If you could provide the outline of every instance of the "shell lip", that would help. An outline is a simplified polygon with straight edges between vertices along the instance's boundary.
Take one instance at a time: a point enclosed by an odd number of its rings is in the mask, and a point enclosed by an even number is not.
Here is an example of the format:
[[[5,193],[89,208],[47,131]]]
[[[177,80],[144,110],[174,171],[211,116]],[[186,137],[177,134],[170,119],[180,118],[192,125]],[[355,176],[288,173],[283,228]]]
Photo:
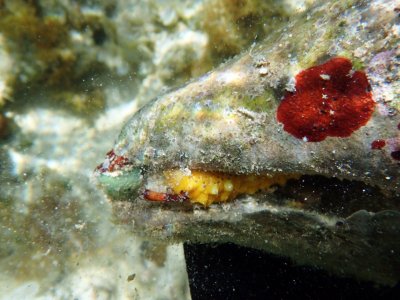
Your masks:
[[[274,187],[271,191],[280,199],[276,204],[301,209],[319,210],[319,209],[331,211],[330,208],[335,207],[335,214],[339,214],[343,216],[348,215],[349,211],[339,207],[347,207],[351,202],[354,210],[362,209],[366,206],[373,207],[372,211],[378,211],[388,209],[400,210],[397,193],[386,194],[380,188],[372,186],[366,182],[341,179],[333,177],[327,177],[321,174],[299,174],[298,178],[293,178],[285,185]],[[111,168],[113,162],[106,158],[105,162],[96,168],[95,173],[96,180],[101,187],[105,192],[111,201],[126,201],[135,202],[146,199],[144,193],[146,189],[162,194],[176,196],[170,187],[166,184],[164,171],[160,169],[155,170],[150,167],[142,166],[137,166],[131,163],[127,162],[120,166],[115,165]],[[169,204],[166,202],[175,202],[170,205],[179,207],[184,201],[159,201],[155,204]],[[340,192],[341,189],[348,191],[355,190],[355,193],[350,193],[353,197],[345,197]],[[328,191],[332,191],[337,197],[331,196]],[[383,199],[380,201],[373,201],[373,199]],[[354,198],[360,198],[360,201],[355,201]],[[187,167],[183,171],[188,172]],[[383,201],[383,205],[378,203]],[[193,203],[197,201],[189,201]]]
[[[247,197],[254,195],[254,199],[258,199],[253,204],[262,206],[266,203],[278,207],[284,207],[301,210],[318,212],[324,215],[346,217],[359,210],[366,209],[372,212],[377,212],[387,210],[391,210],[400,212],[400,195],[395,192],[386,192],[377,186],[361,181],[328,177],[321,174],[300,174],[297,176],[292,176],[287,178],[284,183],[280,184],[279,183],[273,184],[267,189],[259,189],[250,193],[237,193],[237,196],[227,201],[213,201],[204,205],[199,205],[203,203],[190,198],[188,202],[201,208],[207,209],[214,205],[222,205],[228,207],[233,207]],[[177,191],[186,192],[188,196],[192,196],[189,190],[177,188],[174,192],[173,187],[167,185],[164,172],[148,173],[139,191],[146,189],[153,191],[167,199],[167,201],[159,201],[155,204],[168,204],[179,207],[184,201],[168,201],[169,197],[179,195]],[[142,194],[138,194],[139,198],[146,199]],[[198,189],[193,189],[195,194]],[[171,207],[163,205],[163,208]],[[194,184],[189,182],[188,185]]]

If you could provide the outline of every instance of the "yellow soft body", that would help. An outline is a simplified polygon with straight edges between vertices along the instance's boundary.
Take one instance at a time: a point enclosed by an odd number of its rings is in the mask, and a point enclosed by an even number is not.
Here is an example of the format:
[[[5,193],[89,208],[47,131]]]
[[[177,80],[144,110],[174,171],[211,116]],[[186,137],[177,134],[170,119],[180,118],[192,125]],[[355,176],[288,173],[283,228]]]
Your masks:
[[[195,203],[199,203],[207,207],[215,202],[225,202],[233,199],[242,194],[253,194],[260,190],[267,190],[274,185],[284,185],[290,178],[299,178],[295,175],[280,174],[272,176],[248,175],[233,175],[217,172],[208,172],[195,170],[186,172],[187,171],[177,170],[171,170],[164,172],[167,186],[171,188],[174,193],[179,194],[182,192],[186,192],[191,202]]]

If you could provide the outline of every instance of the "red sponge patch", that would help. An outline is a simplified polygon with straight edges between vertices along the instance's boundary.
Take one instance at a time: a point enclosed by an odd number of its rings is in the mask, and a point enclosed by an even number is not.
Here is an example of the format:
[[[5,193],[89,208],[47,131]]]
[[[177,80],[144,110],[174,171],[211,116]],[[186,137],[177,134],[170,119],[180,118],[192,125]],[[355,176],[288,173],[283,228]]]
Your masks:
[[[364,72],[352,70],[352,65],[351,61],[345,58],[338,57],[332,59],[321,65],[309,68],[301,72],[295,77],[296,81],[296,88],[295,92],[287,92],[284,98],[280,104],[277,111],[277,120],[285,125],[283,129],[297,138],[310,142],[317,142],[322,141],[327,137],[348,137],[356,130],[365,125],[371,117],[374,110],[375,103],[372,96],[367,78]]]

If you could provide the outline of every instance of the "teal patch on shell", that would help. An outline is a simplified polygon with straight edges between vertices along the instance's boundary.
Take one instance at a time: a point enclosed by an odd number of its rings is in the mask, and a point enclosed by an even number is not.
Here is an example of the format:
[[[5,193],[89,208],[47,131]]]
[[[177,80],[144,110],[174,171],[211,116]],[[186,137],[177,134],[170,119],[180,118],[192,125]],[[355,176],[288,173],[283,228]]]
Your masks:
[[[142,182],[142,177],[141,172],[139,168],[135,168],[129,171],[121,171],[120,175],[116,176],[110,175],[113,173],[102,173],[98,175],[98,181],[110,197],[113,198],[128,200],[134,200],[137,196],[138,190]]]

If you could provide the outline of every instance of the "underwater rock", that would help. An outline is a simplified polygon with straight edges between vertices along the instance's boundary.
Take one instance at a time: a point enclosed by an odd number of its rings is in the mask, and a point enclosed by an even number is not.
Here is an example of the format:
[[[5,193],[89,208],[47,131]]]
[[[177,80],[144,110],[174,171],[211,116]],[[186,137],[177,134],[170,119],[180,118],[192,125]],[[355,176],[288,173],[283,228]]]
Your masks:
[[[15,127],[20,129],[17,134],[12,134],[1,141],[0,162],[1,193],[0,198],[0,245],[0,299],[41,298],[60,299],[89,298],[93,295],[118,298],[151,298],[190,299],[189,293],[183,251],[178,245],[166,248],[165,255],[159,248],[156,252],[166,258],[163,266],[156,265],[147,257],[140,256],[143,240],[132,236],[124,230],[115,230],[116,226],[111,221],[111,209],[102,192],[91,183],[90,179],[96,159],[108,148],[103,142],[112,138],[121,126],[118,120],[110,121],[117,114],[121,119],[133,112],[134,103],[129,104],[115,108],[89,126],[81,117],[69,115],[60,110],[37,108],[17,114],[9,112],[6,117],[13,122],[11,130]],[[126,277],[134,271],[137,275],[135,281],[126,286]],[[32,295],[23,287],[39,287],[32,290]]]
[[[269,35],[264,41],[213,71],[157,98],[137,112],[122,130],[113,149],[96,171],[96,175],[112,202],[117,222],[131,225],[134,232],[158,239],[198,242],[232,242],[291,257],[298,263],[315,265],[345,276],[351,276],[384,284],[395,284],[400,278],[400,260],[397,254],[400,250],[400,190],[399,153],[400,149],[399,80],[399,19],[395,2],[376,1],[333,1],[319,4]],[[316,185],[312,182],[326,180],[326,184]],[[277,176],[285,180],[274,180]]]
[[[4,68],[10,80],[4,81],[0,73],[0,104],[4,101],[2,96],[5,86],[7,98],[12,98],[20,106],[32,101],[32,97],[21,100],[20,94],[34,94],[44,86],[52,105],[59,105],[75,113],[93,114],[102,112],[110,104],[105,101],[107,90],[122,82],[129,96],[136,95],[136,101],[142,105],[157,95],[168,86],[180,84],[211,69],[213,65],[239,53],[241,47],[246,46],[275,28],[275,24],[285,22],[290,15],[296,13],[298,6],[305,6],[304,1],[297,1],[295,6],[292,1],[278,2],[273,0],[229,1],[207,0],[197,1],[159,0],[147,2],[135,0],[111,2],[107,0],[93,1],[68,1],[46,0],[28,1],[2,0],[0,4],[0,53],[1,59],[0,66]],[[121,104],[125,100],[122,96],[120,102],[111,105]],[[8,57],[13,59],[8,64]]]
[[[0,34],[0,91],[0,108],[1,110],[6,101],[10,96],[11,92],[11,86],[14,80],[14,75],[12,72],[13,64],[14,62],[10,54],[6,52],[4,38],[2,34]]]
[[[2,140],[8,136],[9,134],[9,120],[0,113],[0,140]]]
[[[48,93],[49,104],[58,106],[75,113],[93,115],[105,110],[108,89],[120,82],[125,82],[125,89],[129,89],[129,94],[136,93],[137,83],[150,76],[162,79],[163,74],[169,71],[166,67],[173,69],[175,63],[179,61],[176,51],[169,51],[176,58],[166,66],[157,64],[156,58],[160,51],[157,41],[168,41],[171,49],[180,37],[191,32],[197,32],[195,26],[184,26],[187,20],[183,18],[174,24],[164,25],[160,23],[159,16],[166,9],[161,6],[163,0],[140,4],[137,0],[113,2],[107,1],[98,1],[94,4],[90,2],[62,1],[22,1],[6,0],[0,2],[0,67],[0,108],[6,99],[10,98],[9,107],[14,102],[19,107],[33,102],[34,96],[45,87],[44,92]],[[187,50],[180,47],[180,52],[189,53],[186,68],[181,67],[172,75],[176,78],[182,76],[182,82],[209,69],[211,65],[195,56],[206,52],[204,42],[189,43],[191,39],[187,39]],[[168,9],[185,11],[186,7],[176,2]],[[143,101],[148,101],[146,90],[142,89]],[[161,82],[159,89],[165,88],[166,82]],[[193,66],[190,66],[189,59],[192,59]],[[20,95],[30,95],[25,98]]]

